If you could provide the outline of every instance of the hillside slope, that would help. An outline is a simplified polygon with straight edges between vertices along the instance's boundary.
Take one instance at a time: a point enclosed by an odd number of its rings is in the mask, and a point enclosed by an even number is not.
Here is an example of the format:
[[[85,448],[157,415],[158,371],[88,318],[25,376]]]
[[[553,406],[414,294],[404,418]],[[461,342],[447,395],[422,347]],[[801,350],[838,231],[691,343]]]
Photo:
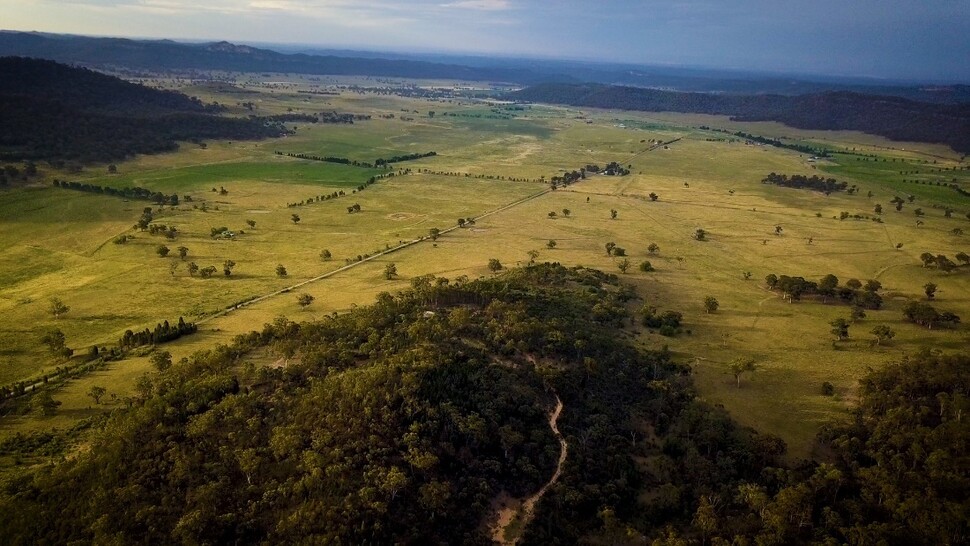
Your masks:
[[[217,110],[179,93],[152,89],[88,70],[45,60],[3,56],[0,60],[0,160],[74,160],[83,162],[117,160],[139,153],[154,153],[175,150],[178,141],[214,138],[253,139],[280,135],[284,131],[279,124],[267,124],[259,120],[226,118],[216,115]]]
[[[692,93],[603,85],[542,84],[508,94],[509,98],[521,101],[549,103],[583,107],[606,108],[658,112],[662,111],[719,115],[727,115],[742,121],[777,121],[796,128],[824,130],[855,130],[883,136],[893,140],[947,144],[960,153],[970,153],[970,105],[945,105],[916,102],[908,99],[846,92],[831,92],[798,96],[760,95],[745,96]]]

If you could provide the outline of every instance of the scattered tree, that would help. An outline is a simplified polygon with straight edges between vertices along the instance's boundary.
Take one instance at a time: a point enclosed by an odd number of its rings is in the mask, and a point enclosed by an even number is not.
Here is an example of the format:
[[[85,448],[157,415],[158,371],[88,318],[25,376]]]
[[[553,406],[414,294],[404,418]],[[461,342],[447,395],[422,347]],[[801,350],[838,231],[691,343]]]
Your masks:
[[[254,229],[256,225],[256,221],[251,219],[247,219],[246,222],[250,229]]]
[[[613,242],[609,242],[605,244],[605,248],[608,256],[613,254],[613,251],[616,246],[617,245]]]
[[[704,300],[704,307],[707,313],[712,313],[716,311],[719,307],[719,303],[717,299],[713,296],[707,296]]]
[[[164,245],[160,245],[156,248],[156,252],[160,257],[165,258],[170,252],[170,248]]]
[[[618,211],[614,209],[611,209],[610,213],[611,215],[611,219],[616,219],[618,215]]]
[[[299,305],[300,305],[301,309],[306,309],[313,302],[315,298],[311,294],[304,293],[297,296],[297,300]]]
[[[563,216],[565,217],[569,217],[571,212],[570,209],[566,208],[563,208],[562,211]]]
[[[386,280],[390,280],[394,279],[398,275],[395,263],[390,263],[385,266],[384,275]]]
[[[298,224],[301,220],[300,216],[297,214],[293,213],[292,215],[291,213],[291,219],[294,224]]]
[[[643,261],[639,266],[640,271],[645,272],[650,272],[655,270],[650,261]]]
[[[556,248],[558,242],[552,239],[551,239],[547,242],[546,246],[548,249],[552,249]]]
[[[895,336],[895,332],[888,326],[884,325],[876,325],[870,332],[875,336],[876,340],[876,345],[882,345],[882,343],[891,340]]]
[[[276,275],[281,278],[285,278],[288,274],[286,269],[284,265],[280,264],[278,264],[275,269]]]
[[[554,211],[550,211],[547,216],[552,219],[556,218],[558,216],[556,212]]]
[[[651,254],[656,254],[660,249],[659,245],[655,243],[650,243],[647,248],[648,252]]]
[[[199,270],[199,266],[194,262],[190,262],[187,266],[188,271],[190,275],[190,276],[194,276]]]
[[[657,201],[659,197],[656,193],[652,192],[648,195],[648,196],[651,201]]]
[[[832,328],[830,331],[840,342],[848,337],[848,331],[850,324],[846,319],[841,317],[834,320],[829,323]]]
[[[851,309],[850,313],[850,317],[853,322],[858,322],[866,317],[865,309],[861,306],[855,304]]]
[[[320,258],[325,261],[328,261],[332,259],[332,255],[330,250],[329,249],[325,249],[320,252]]]
[[[210,265],[200,269],[199,271],[201,278],[210,278],[216,273],[217,269],[215,266]]]
[[[737,388],[741,388],[741,378],[744,372],[756,372],[757,366],[752,358],[738,357],[729,364],[729,368],[736,380]]]
[[[49,301],[48,311],[55,319],[59,319],[61,315],[66,314],[71,309],[63,301],[56,297],[51,297]]]
[[[32,410],[45,416],[51,416],[55,414],[57,409],[62,403],[59,401],[54,400],[51,394],[48,390],[43,390],[31,399],[30,404]]]
[[[931,300],[935,298],[935,294],[938,287],[935,283],[929,282],[923,286],[927,299]]]
[[[439,228],[434,227],[429,229],[429,235],[432,241],[436,241],[439,237],[441,232]]]
[[[621,272],[622,273],[626,273],[630,265],[630,263],[629,259],[625,258],[624,259],[619,262],[618,262],[617,266]]]
[[[529,251],[528,250],[529,262],[530,264],[534,264],[536,259],[539,255],[539,251],[534,249]]]
[[[90,388],[87,395],[94,399],[96,405],[99,405],[102,397],[106,394],[106,390],[104,387],[95,385]]]
[[[41,342],[47,345],[51,353],[55,355],[58,355],[62,354],[65,348],[66,340],[65,334],[60,330],[55,328],[50,330],[41,338]]]
[[[233,260],[228,259],[224,261],[223,268],[224,275],[227,277],[231,276],[232,271],[236,264]]]
[[[189,249],[187,247],[183,246],[179,246],[177,249],[178,254],[180,258],[180,259],[185,260],[188,254]]]
[[[498,259],[494,258],[489,259],[487,267],[492,273],[497,272],[503,269],[503,266]]]
[[[706,232],[705,230],[701,228],[697,228],[694,234],[694,238],[699,241],[704,241],[706,238]]]

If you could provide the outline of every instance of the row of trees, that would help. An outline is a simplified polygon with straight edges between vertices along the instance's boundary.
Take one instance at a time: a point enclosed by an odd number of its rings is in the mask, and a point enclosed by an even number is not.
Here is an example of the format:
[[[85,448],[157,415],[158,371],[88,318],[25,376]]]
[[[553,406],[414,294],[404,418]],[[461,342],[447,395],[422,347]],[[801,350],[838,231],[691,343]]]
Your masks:
[[[183,336],[192,334],[197,331],[196,323],[186,322],[183,317],[179,317],[177,325],[171,326],[167,320],[162,323],[156,325],[154,329],[145,328],[144,330],[137,332],[130,330],[126,330],[118,342],[118,347],[125,351],[142,346],[159,344],[177,339]]]
[[[850,186],[845,181],[840,182],[833,178],[825,178],[815,175],[810,177],[798,174],[789,176],[784,174],[777,174],[771,171],[762,181],[763,184],[770,184],[793,188],[808,189],[825,193],[827,195],[833,192],[842,191],[846,190]]]
[[[784,298],[791,302],[800,301],[803,295],[818,296],[824,303],[830,298],[847,303],[859,308],[875,310],[881,308],[883,300],[878,293],[882,287],[881,283],[877,280],[871,279],[864,284],[857,279],[849,279],[844,285],[840,285],[839,278],[831,274],[825,276],[818,282],[807,280],[803,277],[793,277],[771,273],[765,277],[766,286],[770,289],[782,292]]]
[[[322,156],[300,153],[294,153],[275,151],[276,155],[285,155],[285,156],[299,159],[316,161],[333,163],[365,168],[388,168],[394,163],[409,161],[430,157],[434,157],[438,154],[434,151],[423,153],[404,154],[385,158],[379,158],[370,163],[337,156]]]
[[[934,267],[944,272],[948,273],[957,268],[957,264],[947,257],[946,255],[940,254],[935,255],[929,252],[925,252],[920,255],[920,259],[924,268],[929,267]],[[965,266],[970,265],[970,255],[961,251],[955,255],[955,258]]]
[[[58,179],[53,179],[52,186],[61,188],[84,192],[108,195],[129,199],[144,200],[153,202],[160,205],[166,205],[175,206],[179,204],[179,198],[177,194],[167,195],[141,187],[134,187],[116,188],[72,181],[62,181]]]

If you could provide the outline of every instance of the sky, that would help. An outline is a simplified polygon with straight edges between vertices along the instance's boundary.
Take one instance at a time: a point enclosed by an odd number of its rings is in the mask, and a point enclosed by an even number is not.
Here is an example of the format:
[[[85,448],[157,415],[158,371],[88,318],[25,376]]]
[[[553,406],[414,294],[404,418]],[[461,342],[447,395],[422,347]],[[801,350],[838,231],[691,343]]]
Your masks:
[[[970,82],[970,0],[457,0],[0,0],[0,29],[92,35],[308,45],[350,49],[483,54],[565,59],[617,61],[630,63],[951,82]]]

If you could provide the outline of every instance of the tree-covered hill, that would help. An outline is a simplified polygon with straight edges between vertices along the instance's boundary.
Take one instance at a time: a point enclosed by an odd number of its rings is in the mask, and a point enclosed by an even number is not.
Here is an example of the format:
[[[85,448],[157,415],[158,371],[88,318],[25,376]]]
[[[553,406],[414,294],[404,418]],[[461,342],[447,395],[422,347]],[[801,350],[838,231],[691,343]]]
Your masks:
[[[777,121],[796,128],[824,130],[854,130],[883,136],[893,140],[938,143],[943,143],[964,154],[970,153],[970,104],[947,105],[924,103],[901,98],[848,92],[831,92],[794,96],[770,95],[733,95],[683,92],[604,85],[542,84],[508,94],[509,98],[524,101],[564,104],[573,106],[661,112],[660,111],[725,115],[741,121]]]
[[[152,89],[88,70],[44,60],[4,56],[0,61],[0,160],[49,160],[104,161],[121,159],[137,153],[156,153],[175,149],[178,141],[217,138],[250,139],[281,135],[283,129],[279,123],[268,124],[261,120],[228,118],[216,115],[217,109],[203,104],[180,93]]]
[[[0,484],[0,526],[6,544],[91,543],[488,544],[492,501],[503,492],[521,498],[538,490],[552,475],[561,449],[546,419],[557,396],[564,405],[557,425],[569,447],[560,479],[538,503],[536,516],[524,529],[522,544],[829,544],[958,544],[968,538],[967,401],[969,359],[921,356],[864,379],[858,418],[821,435],[829,462],[780,467],[783,442],[736,426],[724,411],[696,400],[687,368],[673,364],[666,349],[643,351],[624,334],[636,296],[611,274],[544,263],[479,281],[415,278],[409,292],[379,295],[375,304],[317,322],[297,324],[282,318],[232,342],[144,378],[129,409],[117,410],[83,448]]]

